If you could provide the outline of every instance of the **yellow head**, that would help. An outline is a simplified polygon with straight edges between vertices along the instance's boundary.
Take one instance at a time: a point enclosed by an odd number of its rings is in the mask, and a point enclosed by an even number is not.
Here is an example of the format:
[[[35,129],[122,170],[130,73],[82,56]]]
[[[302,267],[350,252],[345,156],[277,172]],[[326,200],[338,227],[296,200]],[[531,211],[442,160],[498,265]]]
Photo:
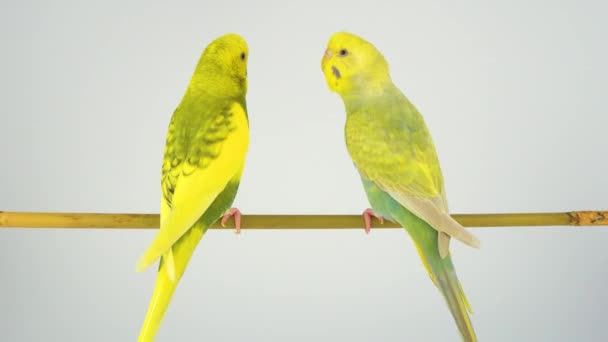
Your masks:
[[[350,33],[344,32],[339,32],[332,35],[330,39],[326,50],[321,62],[321,66],[327,83],[331,91],[336,92],[341,95],[345,95],[352,91],[364,90],[381,86],[386,82],[390,82],[389,68],[387,63],[382,54],[370,43],[362,38]]]
[[[239,34],[227,34],[216,39],[207,46],[201,56],[193,76],[190,82],[189,89],[196,91],[202,91],[216,95],[231,97],[244,97],[247,91],[248,84],[247,79],[248,46],[245,40]]]

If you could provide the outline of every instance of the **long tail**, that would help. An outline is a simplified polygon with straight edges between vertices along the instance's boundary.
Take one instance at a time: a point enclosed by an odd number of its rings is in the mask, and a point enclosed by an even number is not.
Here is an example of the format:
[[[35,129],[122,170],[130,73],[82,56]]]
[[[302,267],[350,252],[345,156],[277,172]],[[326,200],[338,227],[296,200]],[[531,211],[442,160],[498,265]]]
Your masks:
[[[450,254],[442,259],[439,253],[437,231],[420,219],[411,213],[402,213],[399,221],[406,229],[414,241],[421,259],[431,278],[444,297],[453,316],[464,341],[469,342],[476,342],[477,338],[471,322],[469,316],[472,311],[455,271]]]
[[[469,315],[472,311],[457,275],[450,256],[443,259],[440,258],[438,252],[430,253],[421,252],[419,247],[419,252],[422,258],[426,258],[426,262],[430,268],[430,274],[432,279],[443,295],[454,318],[463,338],[467,342],[475,342],[477,340]],[[426,257],[422,256],[424,253]]]
[[[175,273],[172,281],[164,255],[161,259],[154,290],[145,319],[139,335],[138,342],[153,342],[158,331],[173,294],[198,243],[200,241],[206,230],[198,225],[192,228],[177,241],[172,247],[174,271]]]

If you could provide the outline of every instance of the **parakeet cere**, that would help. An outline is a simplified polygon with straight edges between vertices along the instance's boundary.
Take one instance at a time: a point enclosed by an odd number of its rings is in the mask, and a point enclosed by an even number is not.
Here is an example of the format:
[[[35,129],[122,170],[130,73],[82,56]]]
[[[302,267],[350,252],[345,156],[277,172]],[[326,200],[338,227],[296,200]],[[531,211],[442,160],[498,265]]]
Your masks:
[[[246,106],[248,45],[242,37],[236,34],[227,34],[216,39],[207,46],[201,56],[182,99],[172,115],[167,134],[161,176],[161,194],[160,230],[137,264],[136,271],[142,271],[160,259],[155,287],[138,341],[143,342],[153,341],[177,285],[197,245],[210,225],[222,217],[222,224],[232,215],[238,232],[240,228],[240,212],[236,209],[230,209],[238,189],[249,143],[249,126]]]
[[[431,279],[443,295],[465,341],[476,341],[476,336],[468,314],[471,310],[455,271],[449,251],[450,238],[454,238],[470,246],[480,248],[479,240],[449,216],[442,174],[432,138],[420,113],[395,85],[390,76],[388,64],[382,54],[369,42],[353,34],[340,32],[331,36],[321,63],[321,67],[330,90],[339,94],[344,102],[346,113],[345,138],[348,151],[360,175],[368,199],[373,209],[368,209],[363,213],[367,232],[370,228],[371,217],[390,220],[403,226],[413,240],[424,265]]]

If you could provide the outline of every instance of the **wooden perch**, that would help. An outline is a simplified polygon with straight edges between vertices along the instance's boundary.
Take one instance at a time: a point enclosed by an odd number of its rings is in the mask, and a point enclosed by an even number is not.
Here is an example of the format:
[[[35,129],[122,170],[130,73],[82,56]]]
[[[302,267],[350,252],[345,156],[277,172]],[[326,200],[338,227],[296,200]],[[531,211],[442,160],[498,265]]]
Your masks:
[[[0,212],[0,227],[7,228],[57,228],[86,229],[151,229],[159,227],[159,214],[151,214],[50,213],[20,212]],[[467,214],[453,215],[454,219],[466,227],[517,227],[540,226],[608,226],[608,211],[574,211],[555,213],[518,213],[496,214]],[[361,215],[242,215],[242,229],[363,229],[363,220]],[[397,224],[386,221],[383,225],[374,219],[373,228],[400,228]],[[226,226],[222,227],[217,223],[210,228],[229,229],[235,228],[231,219]]]

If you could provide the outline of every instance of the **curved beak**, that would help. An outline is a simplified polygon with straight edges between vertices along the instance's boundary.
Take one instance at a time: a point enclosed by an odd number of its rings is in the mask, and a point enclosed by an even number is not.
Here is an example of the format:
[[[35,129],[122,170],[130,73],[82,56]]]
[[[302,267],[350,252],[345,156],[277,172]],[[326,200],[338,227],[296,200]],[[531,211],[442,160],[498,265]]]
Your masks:
[[[331,58],[332,54],[331,50],[329,48],[327,49],[326,49],[322,59],[321,64],[322,68],[325,69],[325,66],[329,59]]]

